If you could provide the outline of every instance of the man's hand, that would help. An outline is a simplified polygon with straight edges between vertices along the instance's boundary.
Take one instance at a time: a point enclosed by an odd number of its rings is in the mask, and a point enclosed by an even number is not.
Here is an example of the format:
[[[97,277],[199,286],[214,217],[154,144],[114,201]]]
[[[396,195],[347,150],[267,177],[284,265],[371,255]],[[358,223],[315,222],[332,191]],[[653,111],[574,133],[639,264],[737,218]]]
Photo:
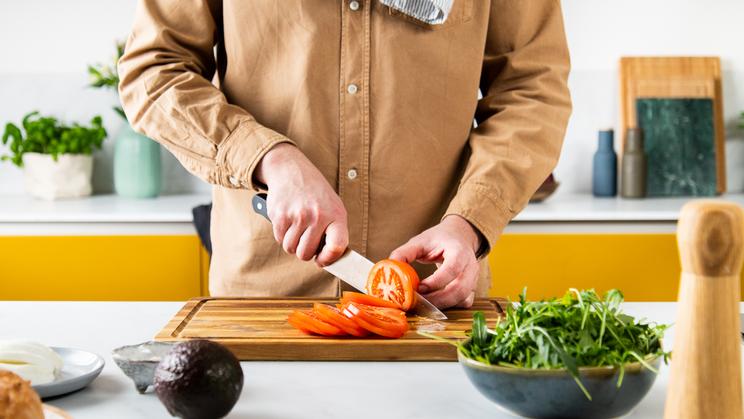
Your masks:
[[[391,253],[390,258],[410,263],[414,261],[425,263],[435,263],[439,266],[432,275],[422,281],[417,291],[439,308],[447,308],[456,306],[467,308],[473,304],[480,266],[476,258],[476,253],[479,247],[479,236],[467,220],[457,215],[448,215],[439,224],[419,234]]]
[[[317,252],[316,263],[321,266],[331,263],[340,257],[348,245],[347,213],[340,198],[320,172],[299,149],[289,144],[279,144],[271,149],[263,158],[255,170],[255,176],[257,180],[267,185],[269,190],[267,205],[268,214],[273,226],[274,237],[283,247],[286,252],[297,255],[301,260],[310,261]],[[325,244],[318,254],[319,243],[325,233]]]

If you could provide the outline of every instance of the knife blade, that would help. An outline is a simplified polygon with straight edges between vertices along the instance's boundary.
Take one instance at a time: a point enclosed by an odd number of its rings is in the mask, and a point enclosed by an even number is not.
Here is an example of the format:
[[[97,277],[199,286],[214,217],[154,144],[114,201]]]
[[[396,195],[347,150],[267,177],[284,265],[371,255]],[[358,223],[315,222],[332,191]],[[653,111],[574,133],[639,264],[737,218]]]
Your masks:
[[[345,251],[343,255],[333,263],[324,267],[326,271],[363,293],[367,293],[366,288],[367,277],[374,264],[373,262],[357,252],[349,248]],[[446,315],[416,291],[416,303],[414,307],[415,313],[420,316],[436,320],[447,320]],[[266,194],[260,193],[254,196],[252,200],[252,206],[254,211],[270,221],[267,210]]]

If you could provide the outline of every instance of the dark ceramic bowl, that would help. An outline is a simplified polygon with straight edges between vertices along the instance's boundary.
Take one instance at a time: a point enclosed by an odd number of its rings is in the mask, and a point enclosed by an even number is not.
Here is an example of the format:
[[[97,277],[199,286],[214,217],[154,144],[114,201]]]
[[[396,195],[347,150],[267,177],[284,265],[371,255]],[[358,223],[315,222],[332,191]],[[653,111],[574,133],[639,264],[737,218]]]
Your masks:
[[[512,368],[489,365],[467,358],[458,351],[458,358],[468,377],[481,394],[511,413],[530,418],[564,418],[583,419],[614,418],[622,416],[630,412],[646,395],[656,378],[656,374],[643,367],[640,363],[630,363],[625,365],[625,374],[621,388],[616,388],[620,368],[606,367],[584,367],[579,369],[582,382],[592,396],[592,401],[588,400],[566,369],[553,370]],[[661,356],[647,357],[646,362],[658,370],[661,360]]]

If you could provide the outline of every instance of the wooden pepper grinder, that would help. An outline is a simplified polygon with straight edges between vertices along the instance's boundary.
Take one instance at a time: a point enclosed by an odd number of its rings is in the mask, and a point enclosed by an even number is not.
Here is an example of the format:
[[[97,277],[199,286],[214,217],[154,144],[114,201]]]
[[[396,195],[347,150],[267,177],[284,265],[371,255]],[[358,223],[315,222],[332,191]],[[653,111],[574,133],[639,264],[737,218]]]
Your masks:
[[[674,327],[676,336],[672,356],[670,381],[665,408],[665,419],[717,418],[738,419],[743,418],[742,403],[741,339],[739,310],[740,292],[740,274],[744,253],[744,211],[736,204],[718,201],[701,200],[690,202],[683,207],[678,223],[677,238],[682,268],[679,292],[677,320]]]

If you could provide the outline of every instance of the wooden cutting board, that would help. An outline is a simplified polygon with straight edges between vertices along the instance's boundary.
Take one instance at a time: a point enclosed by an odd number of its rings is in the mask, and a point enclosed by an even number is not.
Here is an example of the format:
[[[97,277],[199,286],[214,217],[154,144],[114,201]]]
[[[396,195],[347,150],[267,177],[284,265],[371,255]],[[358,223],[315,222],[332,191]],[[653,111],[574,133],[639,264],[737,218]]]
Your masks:
[[[447,338],[464,338],[466,330],[471,328],[473,312],[484,311],[489,324],[493,324],[503,315],[507,302],[500,298],[476,300],[471,309],[453,309],[445,312],[449,319],[441,322],[409,315],[410,331],[400,339],[388,339],[375,337],[359,338],[348,337],[334,338],[307,335],[291,327],[286,320],[292,310],[310,308],[317,299],[301,298],[270,299],[260,298],[197,298],[189,301],[184,306],[154,338],[159,341],[181,341],[191,339],[208,339],[221,343],[233,351],[240,360],[249,361],[259,360],[332,361],[454,361],[458,358],[454,346],[418,335],[417,330],[426,330]],[[325,300],[321,303],[336,304],[337,300]]]

